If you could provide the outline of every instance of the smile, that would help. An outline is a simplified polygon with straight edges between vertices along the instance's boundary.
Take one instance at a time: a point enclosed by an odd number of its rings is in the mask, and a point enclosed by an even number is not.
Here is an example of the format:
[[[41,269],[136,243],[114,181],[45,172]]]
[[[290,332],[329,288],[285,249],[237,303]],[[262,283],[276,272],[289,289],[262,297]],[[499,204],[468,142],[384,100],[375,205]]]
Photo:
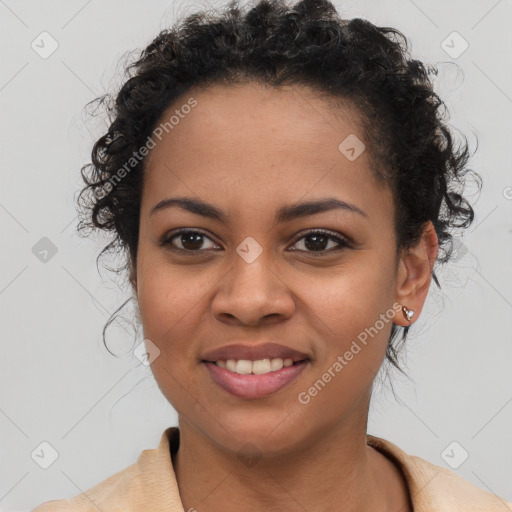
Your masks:
[[[287,359],[277,358],[265,358],[263,359],[253,361],[245,359],[236,360],[232,359],[215,361],[215,364],[232,372],[245,375],[252,374],[259,375],[268,373],[273,371],[277,371],[285,367],[293,366],[293,360],[288,358]]]
[[[306,359],[294,362],[290,359],[272,358],[267,358],[259,360],[236,360],[202,361],[212,380],[224,390],[237,397],[248,399],[262,398],[276,392],[292,382],[305,370],[310,361]]]

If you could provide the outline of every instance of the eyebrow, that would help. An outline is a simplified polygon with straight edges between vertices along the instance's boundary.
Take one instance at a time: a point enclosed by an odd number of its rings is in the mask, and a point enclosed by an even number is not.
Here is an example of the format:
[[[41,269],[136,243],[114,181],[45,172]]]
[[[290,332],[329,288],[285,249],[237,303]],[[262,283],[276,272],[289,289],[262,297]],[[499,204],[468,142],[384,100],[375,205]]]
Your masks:
[[[310,201],[282,207],[276,212],[275,223],[281,223],[288,222],[292,220],[336,209],[340,209],[355,213],[369,220],[368,214],[354,204],[343,201],[336,198],[329,197],[318,200]],[[179,197],[177,198],[166,198],[157,203],[150,211],[150,216],[165,209],[176,206],[186,211],[219,221],[227,225],[227,214],[213,205],[204,201],[189,197]]]

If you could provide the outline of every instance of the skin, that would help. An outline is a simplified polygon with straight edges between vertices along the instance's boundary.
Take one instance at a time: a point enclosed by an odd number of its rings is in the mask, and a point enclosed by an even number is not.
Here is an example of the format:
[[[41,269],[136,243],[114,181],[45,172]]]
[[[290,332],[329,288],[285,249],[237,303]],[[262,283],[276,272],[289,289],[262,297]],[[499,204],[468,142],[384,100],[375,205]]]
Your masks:
[[[337,148],[350,133],[365,141],[355,107],[337,108],[304,86],[270,88],[252,82],[233,86],[219,85],[189,91],[166,111],[161,119],[166,119],[192,96],[199,102],[170,132],[165,134],[148,155],[142,196],[137,262],[132,275],[145,335],[161,351],[150,367],[163,394],[179,413],[180,443],[174,466],[184,509],[230,512],[235,510],[326,511],[410,511],[405,480],[393,462],[365,443],[372,384],[384,358],[392,324],[410,325],[401,312],[394,314],[360,352],[306,405],[296,399],[324,374],[364,331],[397,303],[415,311],[417,320],[427,295],[439,244],[431,222],[426,224],[419,244],[395,259],[394,204],[390,189],[374,179],[367,150],[351,162]],[[272,340],[309,354],[311,361],[298,379],[270,396],[249,400],[233,396],[213,383],[200,357],[207,350],[233,343],[257,344]],[[346,210],[330,210],[276,225],[274,215],[279,207],[332,196],[358,206],[368,217]],[[227,214],[227,224],[175,207],[149,213],[160,200],[185,195],[211,203]],[[177,228],[196,228],[205,233],[199,254],[172,252],[173,245],[162,246],[157,242]],[[326,228],[352,241],[352,246],[340,246],[330,238],[321,255],[307,247],[303,231]],[[262,254],[249,265],[235,250],[250,235],[262,247]],[[242,459],[249,442],[258,460]],[[173,247],[185,249],[182,237],[176,236]]]

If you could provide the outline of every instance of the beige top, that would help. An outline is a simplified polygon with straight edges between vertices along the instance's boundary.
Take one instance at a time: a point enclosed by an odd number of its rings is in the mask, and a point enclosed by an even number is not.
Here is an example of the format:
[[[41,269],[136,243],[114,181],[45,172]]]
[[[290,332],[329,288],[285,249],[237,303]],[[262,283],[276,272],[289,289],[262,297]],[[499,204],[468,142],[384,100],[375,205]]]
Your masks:
[[[45,502],[31,512],[122,512],[184,512],[170,454],[177,452],[179,445],[179,427],[169,427],[163,433],[158,448],[142,451],[136,463],[113,475],[84,493],[80,494],[69,500],[56,500]],[[419,457],[407,454],[391,442],[371,435],[367,435],[367,443],[395,462],[404,475],[408,485],[414,512],[512,512],[512,503],[477,487],[450,470],[433,464]]]

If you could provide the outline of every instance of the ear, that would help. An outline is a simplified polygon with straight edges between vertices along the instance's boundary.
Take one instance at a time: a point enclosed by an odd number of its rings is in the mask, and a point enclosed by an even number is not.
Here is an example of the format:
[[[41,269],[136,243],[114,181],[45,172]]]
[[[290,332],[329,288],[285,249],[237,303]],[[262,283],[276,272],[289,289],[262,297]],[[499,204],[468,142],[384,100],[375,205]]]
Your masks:
[[[404,251],[404,254],[400,256],[397,275],[395,300],[402,306],[414,311],[414,316],[408,321],[402,311],[396,313],[393,322],[397,325],[404,326],[408,326],[418,318],[422,309],[427,296],[431,281],[433,267],[437,257],[439,248],[437,235],[434,227],[431,221],[427,221],[423,226],[420,240],[417,245]]]

